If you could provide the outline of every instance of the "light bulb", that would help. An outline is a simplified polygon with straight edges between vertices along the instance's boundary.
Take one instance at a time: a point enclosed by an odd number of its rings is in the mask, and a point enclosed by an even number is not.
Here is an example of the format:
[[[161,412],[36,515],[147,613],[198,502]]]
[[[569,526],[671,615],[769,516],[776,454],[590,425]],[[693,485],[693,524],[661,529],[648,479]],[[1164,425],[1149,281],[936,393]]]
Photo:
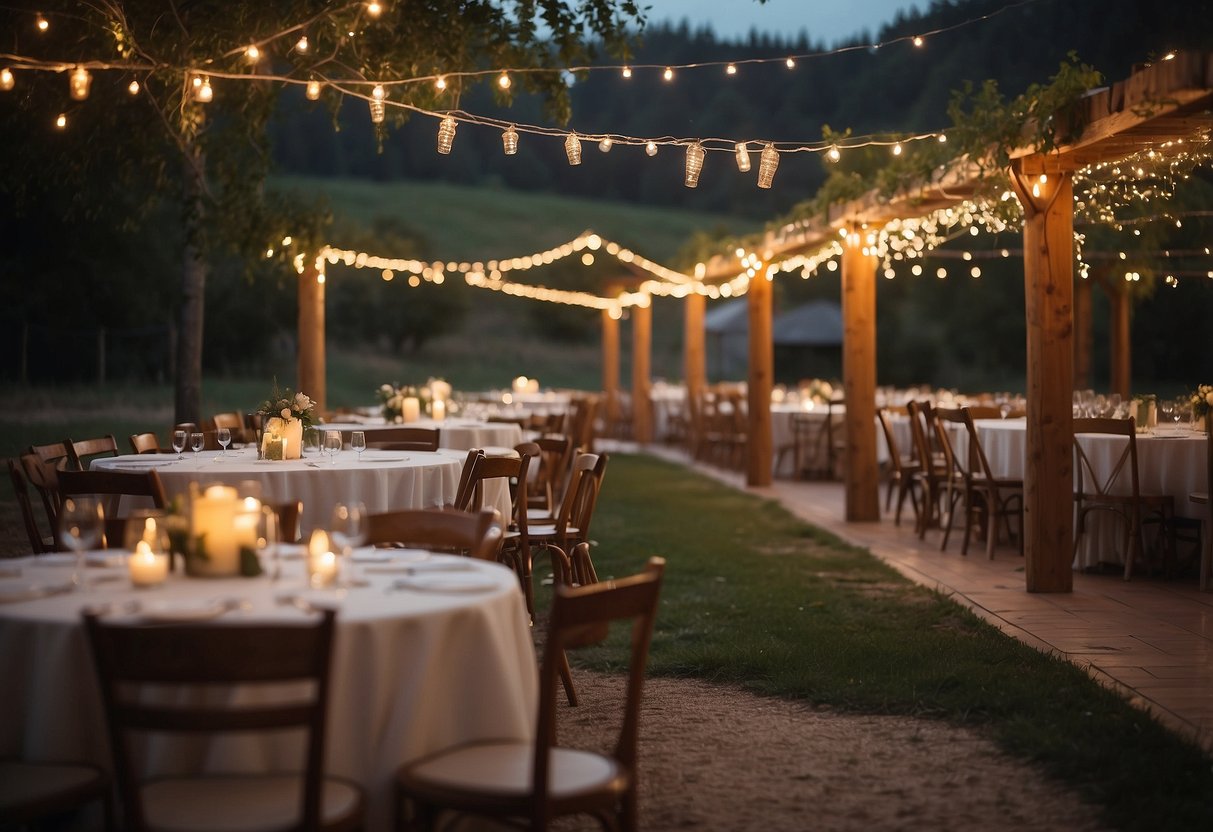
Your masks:
[[[645,147],[645,151],[648,156],[652,157],[656,155],[658,151],[658,148],[655,142],[651,141],[648,141]]]
[[[915,36],[912,40],[913,45],[916,47],[922,47],[924,44],[924,40],[922,36]]]
[[[727,66],[725,71],[727,75],[735,75],[737,72],[737,67],[731,63],[727,65]]]
[[[938,137],[939,144],[940,143],[945,143],[947,142],[947,138],[946,134],[941,133]]]
[[[578,136],[574,133],[570,133],[566,139],[564,145],[569,164],[573,166],[581,164],[581,144]]]
[[[90,73],[83,67],[77,66],[73,71],[69,77],[69,84],[71,97],[75,100],[84,100],[88,98],[92,77]]]
[[[366,8],[367,14],[373,18],[379,17],[382,12],[382,5],[378,2],[373,1],[366,4]]]
[[[666,82],[671,81],[674,75],[673,71],[671,67],[666,67],[663,73],[663,77]]]
[[[259,60],[261,56],[261,52],[256,44],[248,46],[245,52],[246,57],[250,62],[255,62]]]
[[[385,96],[385,92],[383,87],[381,84],[377,84],[373,87],[372,94],[373,98],[377,100],[383,100]]]
[[[841,156],[839,148],[836,145],[831,147],[827,153],[828,159],[832,162],[838,162]]]
[[[306,88],[306,96],[308,100],[317,100],[320,98],[322,86],[320,82],[313,79],[308,82]]]
[[[509,89],[512,83],[510,78],[507,73],[503,72],[499,77],[497,82],[499,87],[502,89]]]
[[[140,83],[136,80],[132,80],[128,86],[128,91],[131,95],[135,95],[139,93],[141,89]]]
[[[310,45],[307,36],[303,34],[295,44],[295,48],[297,52],[304,54],[308,52]]]
[[[705,155],[705,151],[701,143],[697,141],[688,145],[686,155],[684,184],[689,188],[696,188],[703,164]]]
[[[628,79],[632,77],[632,69],[628,66],[624,66],[621,73],[623,78]]]
[[[746,142],[740,142],[736,144],[735,152],[737,165],[740,172],[748,172],[751,168],[748,146]]]
[[[447,115],[440,124],[437,136],[437,151],[441,154],[447,155],[451,152],[457,126],[457,121],[453,118]]]
[[[764,148],[760,157],[760,164],[757,183],[759,188],[768,189],[771,187],[775,173],[779,163],[779,153],[769,142]]]
[[[15,85],[15,78],[10,69],[6,67],[0,71],[0,90],[9,91],[13,89]]]
[[[447,87],[447,82],[444,76],[439,76],[435,82],[435,86],[438,91],[444,91]]]
[[[49,23],[41,13],[38,13],[36,18],[35,25],[38,31],[44,33],[49,29]]]
[[[514,127],[510,126],[502,133],[503,148],[505,155],[514,155],[517,153],[518,139],[518,134]]]
[[[788,69],[794,69],[796,66],[796,61],[790,56],[786,59],[785,64]]]
[[[604,137],[599,143],[598,147],[601,152],[605,153],[609,152],[613,145],[613,140],[609,137]]]
[[[903,148],[901,144],[897,142],[892,149],[892,154],[895,156],[899,156],[903,153]]]
[[[64,129],[66,125],[66,115],[61,113],[57,117],[55,122],[55,126],[60,129]]]
[[[194,97],[197,102],[204,103],[210,103],[213,99],[213,91],[208,77],[195,78],[194,85],[195,86]]]
[[[385,105],[381,99],[375,99],[368,102],[372,122],[376,124],[382,123],[385,118]]]

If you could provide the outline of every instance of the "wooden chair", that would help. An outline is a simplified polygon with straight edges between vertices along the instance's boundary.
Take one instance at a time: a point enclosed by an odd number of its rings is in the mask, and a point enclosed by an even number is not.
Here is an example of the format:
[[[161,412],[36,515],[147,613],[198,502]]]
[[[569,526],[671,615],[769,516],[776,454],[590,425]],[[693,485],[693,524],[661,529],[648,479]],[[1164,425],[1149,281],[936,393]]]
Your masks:
[[[1199,586],[1202,591],[1210,589],[1213,569],[1213,409],[1205,414],[1205,424],[1207,457],[1206,461],[1207,483],[1206,491],[1200,492],[1191,492],[1188,497],[1191,502],[1205,505],[1206,509],[1201,520],[1201,547],[1199,581]]]
[[[919,513],[916,531],[920,540],[924,540],[927,529],[938,524],[941,516],[940,501],[950,473],[947,461],[942,452],[934,450],[933,409],[929,402],[909,401],[907,408],[915,454],[921,466],[915,476],[919,483],[922,496],[922,507]]]
[[[573,445],[570,437],[563,435],[544,435],[533,441],[540,454],[535,459],[535,473],[528,488],[528,516],[535,521],[553,520],[566,486],[573,456]]]
[[[274,512],[277,517],[279,539],[279,543],[293,543],[299,541],[299,520],[302,512],[303,504],[301,500],[276,503],[266,503]]]
[[[155,433],[151,432],[129,435],[129,442],[134,454],[150,454],[161,453],[163,450]]]
[[[446,810],[512,821],[533,830],[544,830],[554,817],[577,814],[594,814],[606,828],[633,830],[637,829],[637,750],[644,671],[653,630],[665,561],[651,558],[644,573],[616,581],[581,587],[558,586],[553,603],[541,671],[539,716],[534,741],[481,741],[453,747],[404,766],[397,776],[398,795],[412,811],[406,829],[432,829],[439,812]],[[619,620],[633,621],[624,713],[612,753],[602,754],[557,745],[556,718],[556,688],[563,652],[587,630]]]
[[[63,440],[59,442],[29,446],[25,452],[36,455],[40,461],[52,464],[56,467],[61,468],[65,466],[70,452],[68,448],[71,440]]]
[[[154,470],[142,472],[116,471],[68,471],[59,472],[58,478],[60,499],[80,495],[96,495],[113,497],[115,504],[120,496],[146,497],[151,499],[155,508],[164,509],[167,505],[167,498],[158,473]],[[110,536],[119,533],[124,526],[113,507],[106,506],[105,515],[107,519],[106,538],[102,546],[121,545],[121,536],[111,541]],[[62,541],[57,541],[57,548],[62,549]]]
[[[367,447],[384,450],[405,451],[438,451],[440,436],[440,428],[402,427],[376,429],[372,435],[368,435]],[[348,445],[352,431],[343,431],[343,442]]]
[[[115,457],[119,455],[116,439],[112,434],[92,439],[76,441],[67,440],[69,467],[78,470],[87,470],[86,462],[97,457]]]
[[[58,481],[59,470],[53,461],[45,460],[32,450],[19,456],[19,463],[25,479],[39,494],[49,526],[53,530],[57,523],[60,501]],[[66,448],[64,448],[64,455],[58,459],[66,462]]]
[[[503,532],[499,514],[495,509],[485,509],[478,512],[466,512],[450,509],[411,509],[368,515],[367,543],[374,545],[395,545],[460,552],[480,560],[495,560],[500,547]]]
[[[594,440],[595,420],[600,403],[600,397],[595,395],[584,395],[573,399],[570,406],[571,410],[568,420],[569,425],[568,434],[576,447],[592,449]]]
[[[209,829],[274,830],[354,830],[362,825],[363,795],[356,785],[324,774],[325,738],[335,613],[325,609],[316,624],[282,625],[232,623],[155,625],[109,622],[86,612],[83,618],[101,690],[125,828],[134,832]],[[286,729],[303,730],[307,740],[301,773],[173,775],[145,781],[137,776],[132,755],[132,734],[217,734],[280,731]],[[168,685],[192,694],[165,704],[164,698],[149,698],[145,692]],[[255,705],[241,704],[234,690],[253,692],[263,687],[275,691],[274,698],[258,698]],[[219,686],[230,691],[223,698],[201,696]],[[282,693],[285,682],[294,683],[291,694]]]
[[[217,430],[221,428],[227,428],[234,433],[245,429],[245,424],[244,417],[238,410],[233,412],[217,413],[212,417],[209,429]]]
[[[886,494],[885,513],[891,510],[894,488],[897,492],[897,501],[895,515],[895,526],[899,526],[905,498],[909,495],[915,518],[915,527],[918,523],[919,509],[915,488],[918,483],[916,478],[921,469],[918,459],[913,455],[902,455],[892,426],[889,408],[882,407],[877,410],[877,415],[888,449],[890,464]]]
[[[29,491],[29,483],[20,460],[9,458],[7,463],[14,496],[18,504],[27,536],[33,553],[38,554],[54,549],[54,535],[42,535],[38,524]]]
[[[1073,425],[1076,491],[1074,495],[1076,519],[1074,549],[1076,555],[1086,528],[1088,516],[1094,512],[1105,512],[1120,520],[1126,529],[1123,540],[1124,579],[1129,581],[1137,556],[1145,554],[1144,527],[1146,523],[1158,523],[1158,538],[1164,549],[1164,560],[1173,550],[1168,536],[1174,515],[1173,498],[1169,495],[1142,494],[1139,486],[1136,432],[1134,419],[1090,418],[1073,418]],[[1126,437],[1125,445],[1109,471],[1099,471],[1079,440],[1080,434],[1101,434]]]
[[[528,567],[531,563],[527,513],[528,473],[532,455],[524,451],[517,457],[487,457],[481,453],[474,458],[460,497],[454,506],[458,511],[472,512],[484,510],[484,485],[487,480],[503,479],[510,489],[512,516],[506,523],[498,558],[516,571],[526,599],[528,614],[534,615],[533,591]]]
[[[34,762],[12,759],[0,759],[0,825],[5,829],[44,828],[39,824],[94,803],[100,803],[103,808],[104,828],[107,832],[116,828],[114,817],[110,778],[98,768],[83,763],[67,762],[60,763]],[[59,828],[48,823],[47,828]]]
[[[945,456],[948,472],[944,502],[946,513],[941,549],[945,550],[951,533],[956,507],[962,504],[962,520],[964,531],[961,554],[966,556],[974,522],[978,523],[985,532],[987,555],[992,560],[1001,520],[1010,538],[1012,532],[1009,519],[1013,514],[1018,520],[1018,539],[1022,550],[1023,481],[1019,479],[998,478],[993,475],[968,408],[962,407],[957,409],[936,408],[934,412],[936,436]],[[964,453],[957,453],[948,424],[963,426],[967,440],[967,448]]]

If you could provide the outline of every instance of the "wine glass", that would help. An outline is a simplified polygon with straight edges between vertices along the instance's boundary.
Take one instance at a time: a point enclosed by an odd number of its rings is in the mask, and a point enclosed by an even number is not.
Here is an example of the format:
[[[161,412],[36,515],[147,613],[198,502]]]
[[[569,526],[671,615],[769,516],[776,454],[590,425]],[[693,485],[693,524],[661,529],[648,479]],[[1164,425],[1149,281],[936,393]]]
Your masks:
[[[335,465],[338,455],[342,448],[342,437],[340,431],[334,430],[327,430],[324,436],[324,451],[330,455],[330,464]]]
[[[1160,399],[1157,403],[1157,409],[1159,417],[1164,423],[1173,421],[1173,415],[1175,407],[1174,401],[1169,399]]]
[[[351,445],[358,455],[358,461],[360,462],[362,453],[366,450],[366,437],[364,431],[358,430],[351,433]]]
[[[205,438],[203,432],[194,432],[190,434],[190,448],[194,452],[196,467],[200,467],[198,453],[204,448],[205,442]]]
[[[360,502],[354,501],[349,503],[338,502],[334,506],[329,528],[330,540],[344,563],[348,563],[353,549],[363,544],[367,537],[367,511],[365,505]],[[350,585],[357,582],[350,576],[338,582],[344,585]],[[346,575],[351,567],[339,565],[339,573]]]
[[[188,441],[188,432],[184,430],[174,430],[172,438],[172,446],[178,455],[177,459],[182,461],[183,457],[182,453],[186,446]]]
[[[227,447],[231,443],[232,439],[230,428],[223,427],[216,430],[216,439],[221,448],[221,455],[215,459],[225,456]]]
[[[1181,430],[1180,425],[1187,411],[1188,403],[1186,397],[1180,396],[1175,399],[1172,406],[1172,412],[1171,416],[1174,426],[1173,431],[1178,434]]]
[[[95,498],[86,496],[66,497],[61,506],[58,518],[60,544],[75,553],[75,562],[72,577],[72,584],[78,590],[87,588],[84,580],[85,552],[98,546],[101,540],[104,527],[104,513],[102,505]]]

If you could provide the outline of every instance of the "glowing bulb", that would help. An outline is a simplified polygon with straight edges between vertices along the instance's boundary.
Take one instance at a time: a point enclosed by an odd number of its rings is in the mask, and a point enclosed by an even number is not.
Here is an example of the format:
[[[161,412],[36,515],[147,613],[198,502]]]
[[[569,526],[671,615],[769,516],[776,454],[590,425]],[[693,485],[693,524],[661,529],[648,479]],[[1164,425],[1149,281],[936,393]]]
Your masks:
[[[942,144],[947,142],[947,138],[946,134],[941,133],[938,137],[938,141]]]
[[[505,155],[514,155],[517,153],[518,139],[518,134],[514,127],[510,126],[502,133],[503,148]]]
[[[737,67],[731,63],[727,65],[726,70],[726,75],[735,75],[737,72]]]
[[[194,97],[197,102],[204,103],[210,103],[213,99],[213,91],[208,77],[196,78],[194,84],[195,88]]]
[[[1032,197],[1040,197],[1041,192],[1039,184],[1033,184],[1032,189]]]
[[[735,151],[737,165],[740,172],[747,172],[751,169],[751,165],[748,146],[746,142],[738,142]]]
[[[759,188],[768,189],[771,187],[775,173],[779,163],[779,154],[772,144],[768,143],[763,150],[760,157],[760,163],[757,183]]]
[[[970,273],[973,278],[979,278],[981,275],[981,269],[975,265],[971,270]]]
[[[256,62],[260,59],[261,55],[259,48],[255,45],[250,45],[245,51],[245,55],[248,60],[252,62]]]
[[[674,75],[673,71],[671,67],[666,67],[663,73],[663,77],[666,82],[673,80]]]
[[[632,78],[632,69],[628,66],[624,66],[621,73],[623,78],[628,79]]]
[[[308,100],[318,100],[320,97],[322,88],[320,82],[314,79],[307,82],[305,94]]]
[[[435,80],[435,85],[436,89],[440,91],[444,91],[447,87],[447,82],[444,76],[440,76]]]
[[[41,13],[38,13],[36,19],[35,25],[38,31],[44,33],[49,29],[49,23]]]
[[[139,93],[141,88],[140,83],[136,80],[132,80],[128,86],[128,91],[131,95],[135,95]]]
[[[382,5],[378,2],[373,1],[366,4],[366,8],[367,14],[373,18],[379,17],[382,12]]]
[[[1046,184],[1048,180],[1047,175],[1042,173],[1039,177],[1039,184]]]
[[[924,45],[924,41],[923,37],[919,36],[915,36],[912,40],[913,45],[916,47],[921,47]]]
[[[911,267],[911,273],[915,276],[921,276],[923,270],[920,264],[916,264]]]
[[[587,252],[582,256],[581,261],[583,265],[588,266],[592,265],[595,261],[595,256],[591,253]]]
[[[785,60],[785,64],[788,69],[794,69],[796,66],[796,62],[793,57],[789,57]]]
[[[0,71],[0,90],[9,91],[13,89],[15,85],[15,78],[10,69],[6,67]]]
[[[383,122],[385,118],[385,106],[383,101],[379,99],[375,99],[368,102],[371,119],[374,124],[379,124]]]
[[[383,86],[377,83],[372,90],[372,95],[374,99],[381,101],[385,98],[385,91]]]
[[[564,148],[570,165],[575,166],[581,164],[581,145],[580,140],[575,133],[570,133],[567,137],[564,143]]]
[[[1176,54],[1173,50],[1162,57],[1162,61],[1168,61],[1173,60],[1176,56]]]
[[[308,39],[306,35],[302,35],[296,43],[295,46],[296,51],[302,54],[307,53],[310,47]]]
[[[57,117],[55,122],[55,126],[60,129],[64,129],[66,125],[66,118],[65,114],[60,113]]]
[[[841,156],[839,148],[836,146],[832,146],[827,153],[828,159],[832,162],[838,162]]]
[[[441,154],[449,154],[451,151],[456,130],[457,124],[454,118],[447,115],[440,124],[437,136],[437,151]]]
[[[509,89],[511,85],[511,80],[507,73],[503,72],[499,77],[497,82],[499,87],[502,89]]]
[[[79,66],[74,69],[69,78],[69,84],[71,97],[75,100],[84,100],[88,97],[92,79],[91,74],[84,68]]]
[[[898,143],[893,146],[892,151],[893,156],[899,156],[902,154],[903,150],[901,143]]]
[[[685,176],[684,182],[687,188],[696,188],[705,157],[705,151],[701,143],[697,141],[687,146],[685,166]]]
[[[936,275],[938,279],[943,279],[947,277],[947,270],[942,267],[937,269]]]
[[[658,148],[655,142],[651,141],[648,141],[645,147],[645,151],[648,156],[652,157],[656,155],[658,151]]]

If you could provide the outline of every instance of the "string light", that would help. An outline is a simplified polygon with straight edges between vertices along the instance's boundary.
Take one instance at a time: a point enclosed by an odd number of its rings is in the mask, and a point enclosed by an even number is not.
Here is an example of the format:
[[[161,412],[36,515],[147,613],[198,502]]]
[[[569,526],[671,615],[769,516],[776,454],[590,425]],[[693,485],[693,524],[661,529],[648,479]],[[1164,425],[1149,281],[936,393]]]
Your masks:
[[[307,83],[305,95],[308,100],[317,100],[321,97],[322,86],[320,82],[314,79],[312,79]]]
[[[912,39],[912,44],[916,47],[922,47],[924,44],[924,38],[921,36],[914,36]]]
[[[567,137],[564,143],[564,147],[568,161],[571,166],[576,166],[581,164],[581,145],[580,140],[575,133],[570,133]]]
[[[650,140],[646,143],[645,147],[645,151],[648,156],[652,157],[656,155],[658,151],[658,148],[656,143]]]
[[[447,82],[444,76],[439,76],[435,81],[435,86],[438,91],[444,91],[447,87]]]
[[[736,64],[731,63],[726,66],[725,72],[729,76],[736,75],[737,71]]]
[[[628,66],[624,66],[621,71],[621,74],[624,79],[630,79],[632,76],[632,69]]]
[[[902,145],[899,141],[898,143],[894,145],[891,152],[895,156],[899,156],[903,153],[903,149]]]
[[[83,67],[77,66],[72,72],[69,78],[69,85],[71,98],[75,100],[84,100],[88,98],[92,80],[91,74]]]
[[[737,143],[735,153],[738,170],[743,173],[747,172],[751,169],[751,165],[749,153],[748,145],[745,141]]]
[[[499,77],[497,82],[499,87],[504,90],[510,88],[512,82],[508,74],[504,72],[502,72]]]
[[[613,145],[613,141],[609,136],[603,138],[598,145],[599,150],[604,153],[608,153],[611,149]]]
[[[667,66],[663,73],[663,79],[668,82],[673,80],[674,75],[673,68]]]
[[[47,32],[49,28],[49,23],[40,11],[36,16],[35,25],[37,30],[41,33]]]
[[[450,153],[453,145],[457,124],[454,118],[448,116],[441,121],[437,136],[437,152],[445,155]]]
[[[136,95],[141,91],[141,87],[138,80],[132,80],[128,86],[128,91],[130,95]]]
[[[254,44],[247,47],[245,51],[245,56],[250,62],[255,63],[261,59],[261,53],[259,47]]]
[[[375,100],[382,101],[385,97],[385,88],[380,84],[376,84],[372,90],[372,96]]]
[[[66,114],[60,113],[57,117],[55,121],[55,126],[59,129],[64,129],[67,123]]]
[[[0,90],[7,91],[11,91],[15,85],[15,79],[14,75],[10,69],[6,67],[0,70]]]
[[[785,63],[786,67],[790,70],[796,68],[796,62],[794,58],[790,56],[786,58]]]
[[[518,141],[518,132],[511,126],[503,132],[502,136],[503,148],[505,155],[514,155],[517,153]]]
[[[832,162],[838,162],[842,156],[837,145],[832,145],[827,153],[827,158]]]
[[[705,152],[702,144],[697,141],[688,145],[686,153],[684,185],[689,188],[696,188],[705,157]]]
[[[774,176],[779,163],[779,154],[772,144],[768,143],[763,150],[760,157],[760,163],[758,177],[758,187],[765,189],[771,188]]]
[[[204,76],[195,76],[193,81],[194,89],[194,100],[200,103],[210,103],[213,99],[213,91],[208,77]]]
[[[385,105],[383,101],[379,99],[372,99],[368,103],[371,121],[375,124],[381,124],[385,119]]]
[[[301,54],[306,54],[309,50],[310,47],[308,39],[306,35],[302,35],[296,43],[294,49]]]
[[[366,10],[369,16],[373,18],[379,17],[382,11],[382,5],[378,2],[373,1],[366,4]]]

